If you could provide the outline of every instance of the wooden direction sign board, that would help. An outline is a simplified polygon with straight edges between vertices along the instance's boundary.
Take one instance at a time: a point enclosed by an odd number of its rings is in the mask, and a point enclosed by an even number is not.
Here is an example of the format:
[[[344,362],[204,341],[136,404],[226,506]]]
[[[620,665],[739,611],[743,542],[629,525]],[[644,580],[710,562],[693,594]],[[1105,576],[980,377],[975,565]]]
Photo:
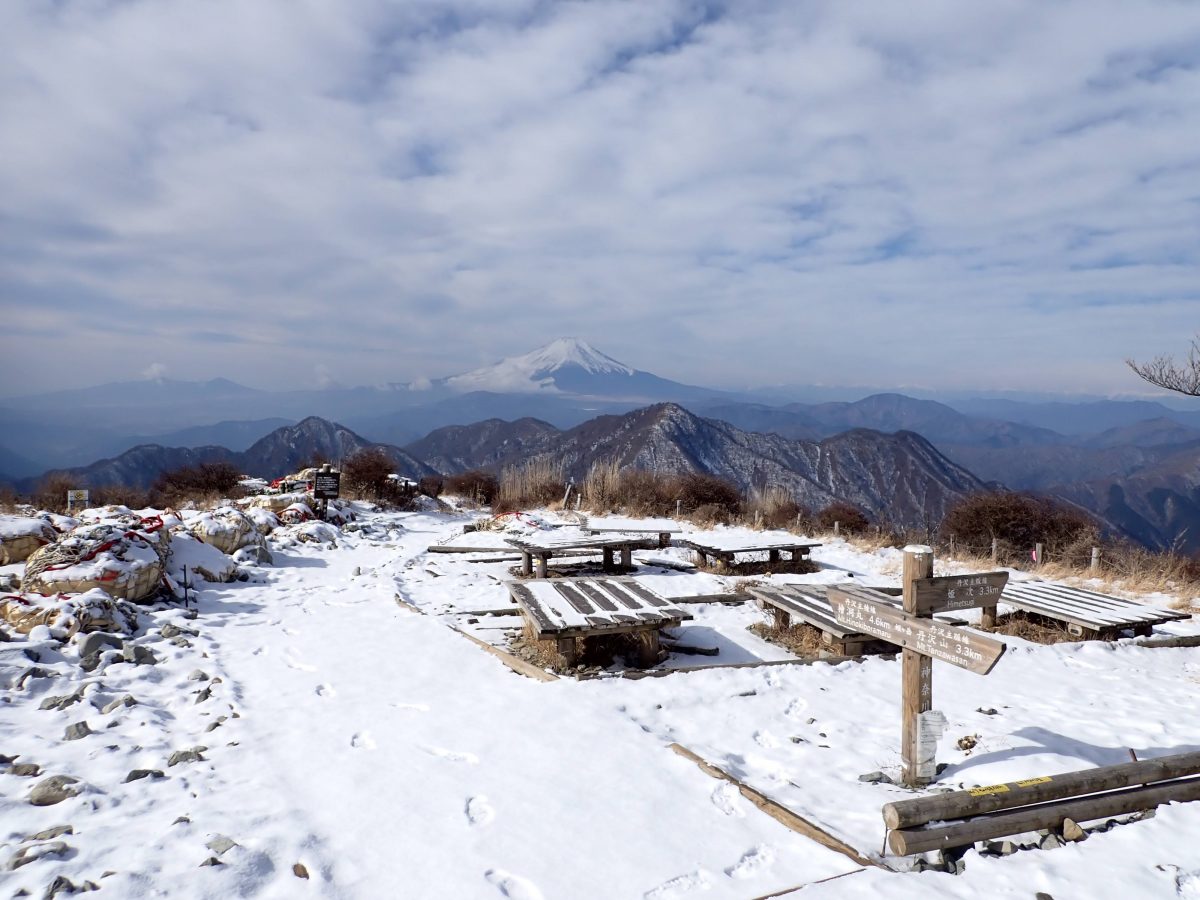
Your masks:
[[[340,495],[340,472],[317,472],[314,476],[314,499],[321,500],[337,499]]]
[[[89,491],[86,489],[73,489],[67,491],[67,503],[68,509],[81,508],[86,508],[89,501]]]
[[[917,579],[914,583],[917,613],[931,613],[985,607],[995,607],[1009,578],[1007,571]]]
[[[868,589],[829,587],[827,596],[838,622],[902,647],[982,675],[989,673],[1006,650],[1004,643],[961,628],[907,613],[888,603],[888,597]]]
[[[913,787],[928,783],[936,776],[936,743],[945,727],[945,720],[932,709],[932,659],[937,659],[982,675],[989,674],[1007,647],[993,638],[933,620],[932,611],[982,607],[984,623],[994,623],[995,605],[1007,579],[1006,573],[933,578],[933,551],[926,546],[909,546],[904,550],[903,610],[890,605],[888,596],[858,587],[830,587],[827,595],[838,622],[902,647],[902,733],[903,783]]]

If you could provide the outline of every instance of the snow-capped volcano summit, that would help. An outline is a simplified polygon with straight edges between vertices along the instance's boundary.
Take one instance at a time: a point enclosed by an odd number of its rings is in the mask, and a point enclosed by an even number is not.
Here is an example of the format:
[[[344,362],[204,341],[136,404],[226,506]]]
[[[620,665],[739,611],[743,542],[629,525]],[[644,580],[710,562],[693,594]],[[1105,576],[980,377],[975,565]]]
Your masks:
[[[501,393],[559,393],[612,395],[639,389],[643,378],[657,379],[653,376],[634,369],[606,355],[579,338],[563,337],[523,355],[506,358],[493,365],[445,379],[441,384],[456,392],[486,391]]]

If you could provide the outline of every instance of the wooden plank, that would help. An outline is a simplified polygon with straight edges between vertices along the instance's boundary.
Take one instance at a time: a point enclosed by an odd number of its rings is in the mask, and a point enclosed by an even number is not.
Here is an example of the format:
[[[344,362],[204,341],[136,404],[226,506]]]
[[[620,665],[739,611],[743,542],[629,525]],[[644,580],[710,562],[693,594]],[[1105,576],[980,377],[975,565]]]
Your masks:
[[[636,581],[631,580],[626,582],[619,582],[620,586],[625,589],[636,595],[647,604],[656,607],[665,607],[669,605],[667,601],[654,593]]]
[[[757,808],[789,829],[845,856],[862,866],[879,867],[878,863],[862,855],[852,846],[735,778],[678,743],[673,743],[668,746],[674,752],[698,765],[700,769],[711,777],[731,783]]]
[[[598,607],[606,612],[615,612],[618,608],[611,598],[599,591],[593,582],[589,581],[580,581],[579,587]]]
[[[1165,781],[1200,774],[1200,751],[1199,751],[1064,773],[892,802],[881,807],[884,823],[888,829],[910,828],[934,821],[965,818],[1022,806],[1133,786]]]
[[[558,629],[560,623],[556,623],[544,609],[527,585],[515,582],[508,582],[507,586],[511,596],[530,620],[539,635],[551,635]]]
[[[1006,650],[1006,644],[980,634],[930,619],[922,619],[872,598],[869,591],[832,587],[829,591],[829,599],[838,621],[847,626],[926,656],[937,659],[982,675],[989,673]]]
[[[576,586],[568,583],[555,583],[554,587],[577,611],[586,616],[597,613],[595,609],[585,596],[580,592]]]
[[[1008,581],[1009,573],[997,572],[923,578],[914,583],[916,602],[916,610],[918,614],[969,609],[995,605]]]
[[[1200,801],[1200,778],[1188,778],[1103,793],[988,814],[934,828],[899,829],[891,832],[888,841],[894,852],[906,855],[969,845],[975,842],[1031,831],[1061,827],[1066,818],[1079,822],[1125,814],[1153,808],[1164,803]]]

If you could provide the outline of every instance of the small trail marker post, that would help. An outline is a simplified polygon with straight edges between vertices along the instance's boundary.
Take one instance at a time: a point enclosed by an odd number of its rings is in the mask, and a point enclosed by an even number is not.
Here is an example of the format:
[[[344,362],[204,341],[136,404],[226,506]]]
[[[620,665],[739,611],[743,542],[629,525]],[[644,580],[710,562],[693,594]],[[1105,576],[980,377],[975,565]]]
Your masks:
[[[67,507],[68,513],[75,509],[82,509],[87,508],[89,501],[89,491],[86,489],[73,489],[67,491]]]
[[[933,550],[925,545],[908,546],[904,550],[903,609],[897,609],[888,602],[890,598],[869,589],[854,587],[830,587],[828,597],[838,622],[902,647],[902,749],[904,785],[915,787],[930,783],[936,776],[936,746],[947,724],[944,716],[932,708],[932,663],[935,658],[982,675],[988,674],[1006,650],[1005,643],[932,619],[934,612],[981,607],[994,618],[995,607],[1009,574],[1003,572],[933,578]]]

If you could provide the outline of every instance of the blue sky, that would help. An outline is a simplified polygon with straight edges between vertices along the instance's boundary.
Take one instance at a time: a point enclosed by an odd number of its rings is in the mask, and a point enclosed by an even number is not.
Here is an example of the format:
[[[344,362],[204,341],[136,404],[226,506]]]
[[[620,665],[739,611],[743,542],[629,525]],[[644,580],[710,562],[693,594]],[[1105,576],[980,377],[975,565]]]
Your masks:
[[[9,394],[165,373],[178,378],[228,377],[264,388],[403,381],[456,373],[573,333],[629,364],[682,381],[731,386],[787,382],[1118,393],[1141,388],[1121,360],[1184,352],[1200,321],[1200,4],[1180,2],[742,2],[490,2],[33,0],[0,5],[0,313],[4,321],[0,376]]]

